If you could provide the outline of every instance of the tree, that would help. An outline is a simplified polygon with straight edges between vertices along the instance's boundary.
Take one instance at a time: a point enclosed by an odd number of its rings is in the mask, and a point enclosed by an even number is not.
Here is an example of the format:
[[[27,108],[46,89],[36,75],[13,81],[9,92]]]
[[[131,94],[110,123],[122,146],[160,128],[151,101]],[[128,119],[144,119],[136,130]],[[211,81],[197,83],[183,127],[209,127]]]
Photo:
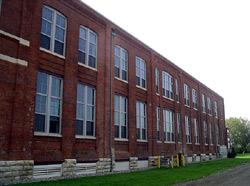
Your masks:
[[[247,148],[249,143],[250,143],[250,121],[242,118],[234,118],[230,117],[232,118],[226,119],[226,125],[229,129],[230,133],[230,139],[233,147],[235,147],[236,151],[239,152],[248,152],[249,149]]]

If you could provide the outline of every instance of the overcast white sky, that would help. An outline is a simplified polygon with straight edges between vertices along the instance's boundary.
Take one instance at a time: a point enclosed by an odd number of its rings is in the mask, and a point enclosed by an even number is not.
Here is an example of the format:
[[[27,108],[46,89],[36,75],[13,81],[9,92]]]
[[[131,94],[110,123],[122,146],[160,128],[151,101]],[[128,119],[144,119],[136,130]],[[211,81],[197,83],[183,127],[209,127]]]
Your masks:
[[[219,94],[224,97],[226,118],[233,117],[244,117],[250,119],[250,79],[249,75],[250,67],[250,0],[150,0],[82,0],[86,4],[149,46]]]

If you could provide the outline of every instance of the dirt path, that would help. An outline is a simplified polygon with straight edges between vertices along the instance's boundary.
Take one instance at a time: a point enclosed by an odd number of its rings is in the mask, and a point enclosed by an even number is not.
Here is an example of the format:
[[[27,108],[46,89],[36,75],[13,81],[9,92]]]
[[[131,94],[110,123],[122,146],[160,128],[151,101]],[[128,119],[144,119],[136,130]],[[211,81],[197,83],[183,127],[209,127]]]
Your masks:
[[[198,180],[190,181],[183,183],[174,185],[177,186],[250,186],[250,163],[248,163],[243,165],[224,170],[216,174],[213,174]]]

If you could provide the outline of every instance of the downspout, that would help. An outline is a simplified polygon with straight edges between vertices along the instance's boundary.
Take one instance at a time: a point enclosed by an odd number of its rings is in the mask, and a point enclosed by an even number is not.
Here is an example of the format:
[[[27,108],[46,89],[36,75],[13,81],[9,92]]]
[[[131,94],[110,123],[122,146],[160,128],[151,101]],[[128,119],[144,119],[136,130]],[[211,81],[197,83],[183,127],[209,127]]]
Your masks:
[[[113,38],[115,35],[115,31],[112,27],[111,30],[111,36],[110,57],[110,155],[111,163],[110,172],[113,172],[113,161],[112,144],[112,103],[113,105],[112,98],[112,81],[113,77],[112,72],[113,67],[112,63],[112,59],[113,53],[112,54],[113,48]]]
[[[184,145],[183,134],[183,117],[182,102],[182,91],[181,86],[182,88],[181,79],[181,73],[179,70],[178,74],[179,78],[179,82],[180,86],[179,84],[180,90],[180,94],[179,92],[180,100],[180,117],[181,129],[181,133],[182,147],[182,155],[186,154],[185,153]]]
[[[217,134],[215,121],[214,110],[214,96],[212,93],[212,103],[211,103],[213,118],[214,127],[215,141],[215,148],[216,158],[218,154],[217,149]],[[218,108],[218,102],[217,104],[217,110]],[[218,120],[219,118],[219,113],[218,115]],[[218,122],[220,122],[219,120]]]

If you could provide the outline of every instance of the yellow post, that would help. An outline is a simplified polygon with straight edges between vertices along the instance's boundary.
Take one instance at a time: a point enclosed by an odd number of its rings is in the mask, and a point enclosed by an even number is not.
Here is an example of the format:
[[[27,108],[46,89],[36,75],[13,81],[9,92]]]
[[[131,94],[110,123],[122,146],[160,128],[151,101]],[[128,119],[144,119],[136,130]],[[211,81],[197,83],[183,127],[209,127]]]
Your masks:
[[[177,155],[176,159],[177,157],[177,167],[179,167],[179,156]]]
[[[185,167],[185,160],[184,155],[182,155],[183,163],[183,167]]]
[[[171,164],[172,168],[173,170],[173,163],[174,165],[173,158],[173,154],[171,157],[171,162],[172,166]]]
[[[160,168],[160,156],[158,156],[158,168]]]

